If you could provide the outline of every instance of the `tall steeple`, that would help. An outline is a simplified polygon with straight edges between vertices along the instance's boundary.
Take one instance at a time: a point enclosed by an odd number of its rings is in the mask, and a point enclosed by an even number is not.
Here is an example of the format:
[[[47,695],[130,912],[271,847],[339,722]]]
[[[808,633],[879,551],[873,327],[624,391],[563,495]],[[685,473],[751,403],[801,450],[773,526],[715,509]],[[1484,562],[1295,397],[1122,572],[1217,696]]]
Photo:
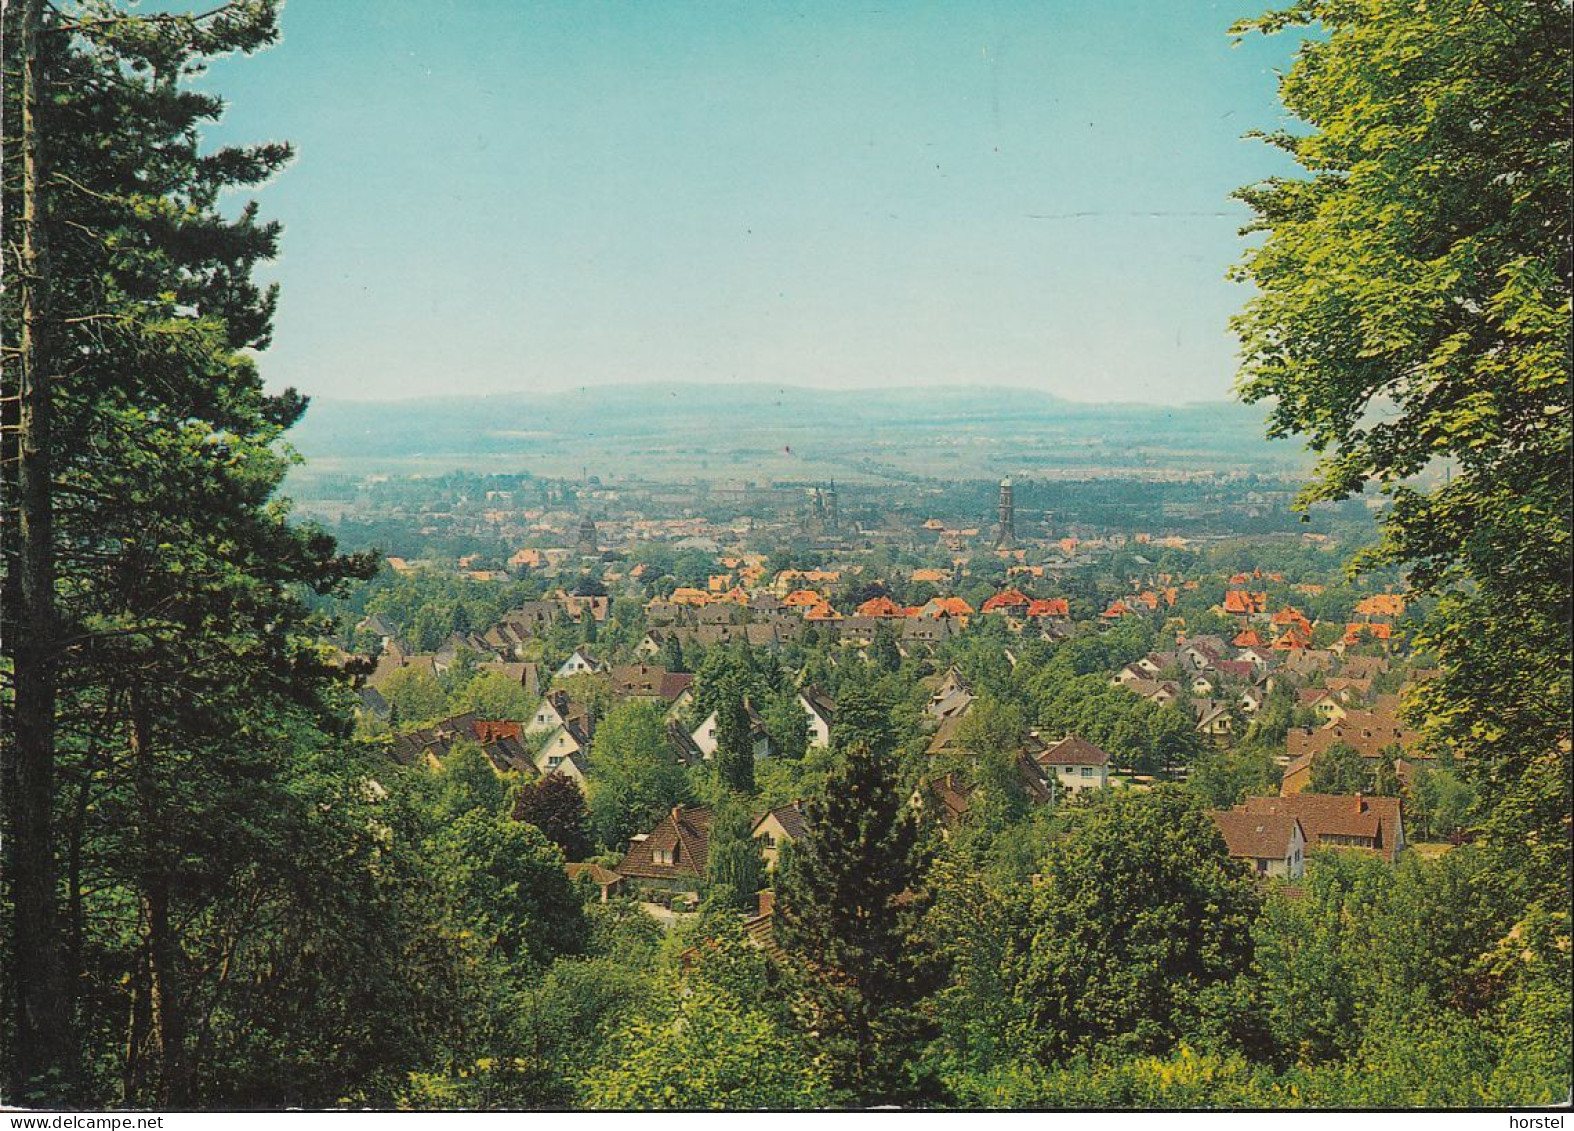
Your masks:
[[[1008,550],[1015,547],[1016,539],[1014,515],[1013,484],[1008,476],[1000,482],[998,507],[999,521],[994,542],[995,548]]]
[[[599,556],[598,542],[596,525],[594,519],[587,513],[583,518],[579,527],[576,549],[579,556],[592,557]]]

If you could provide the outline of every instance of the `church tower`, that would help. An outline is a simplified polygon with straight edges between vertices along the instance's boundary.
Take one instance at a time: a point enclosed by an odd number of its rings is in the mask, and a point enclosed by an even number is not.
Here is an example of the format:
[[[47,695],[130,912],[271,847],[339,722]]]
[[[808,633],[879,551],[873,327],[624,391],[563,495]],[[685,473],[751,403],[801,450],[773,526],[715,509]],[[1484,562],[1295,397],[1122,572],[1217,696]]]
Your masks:
[[[578,555],[585,557],[594,557],[599,556],[599,552],[596,525],[592,517],[586,513],[579,527],[576,548]]]
[[[998,509],[999,521],[994,542],[995,549],[1014,549],[1016,542],[1016,534],[1014,520],[1013,486],[1009,477],[1002,480],[1000,484]]]

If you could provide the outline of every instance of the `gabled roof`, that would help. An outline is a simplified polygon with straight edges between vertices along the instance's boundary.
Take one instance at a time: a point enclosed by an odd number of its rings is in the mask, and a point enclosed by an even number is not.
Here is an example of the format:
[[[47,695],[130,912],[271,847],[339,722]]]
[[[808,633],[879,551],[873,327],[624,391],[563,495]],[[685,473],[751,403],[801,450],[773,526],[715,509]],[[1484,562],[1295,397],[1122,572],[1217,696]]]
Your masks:
[[[1373,848],[1390,861],[1394,859],[1400,824],[1400,804],[1398,798],[1357,795],[1334,795],[1303,792],[1287,796],[1273,797],[1248,797],[1241,808],[1254,815],[1283,815],[1298,818],[1310,845],[1316,846],[1325,837],[1351,837],[1371,840]]]
[[[1038,599],[1031,601],[1026,611],[1026,615],[1032,617],[1070,618],[1069,599],[1062,597],[1058,598]]]
[[[1371,617],[1372,616],[1398,617],[1403,614],[1406,604],[1402,595],[1390,593],[1372,595],[1356,603],[1354,611],[1358,615]]]
[[[1255,813],[1241,809],[1224,811],[1218,810],[1209,812],[1224,838],[1229,856],[1250,859],[1284,859],[1290,852],[1295,831],[1300,825],[1296,817],[1290,814],[1268,813]],[[1308,841],[1303,827],[1301,834],[1303,842]]]
[[[925,791],[939,803],[936,814],[943,823],[950,824],[964,816],[970,804],[970,798],[976,787],[963,782],[955,773],[948,773],[928,784]]]
[[[680,720],[674,719],[667,723],[666,731],[669,744],[680,761],[689,765],[696,765],[704,761],[704,755]]]
[[[1234,589],[1225,591],[1223,606],[1225,613],[1239,615],[1254,615],[1266,610],[1267,594]]]
[[[922,607],[920,615],[927,617],[951,616],[958,617],[970,616],[974,611],[966,601],[959,597],[937,597],[932,599]]]
[[[906,617],[906,609],[887,596],[882,595],[865,601],[857,607],[855,615],[860,617],[887,618]]]
[[[1026,608],[1032,604],[1031,599],[1015,588],[1010,588],[987,599],[982,606],[982,612],[988,613],[1022,608]]]
[[[576,881],[583,877],[599,886],[606,887],[621,883],[623,878],[619,873],[594,863],[566,863],[565,868],[571,881]]]
[[[834,701],[831,697],[816,685],[810,684],[800,689],[800,694],[811,710],[828,724],[833,721],[836,709]]]
[[[806,829],[805,816],[798,802],[793,802],[762,813],[754,822],[750,833],[756,832],[767,818],[774,817],[788,838],[795,841],[802,837]]]
[[[1070,735],[1050,746],[1037,757],[1040,765],[1082,765],[1101,766],[1110,764],[1112,758],[1107,752],[1076,735]]]
[[[694,676],[689,673],[671,672],[660,666],[641,664],[633,664],[616,667],[611,672],[612,695],[619,698],[632,697],[659,698],[669,703],[675,700],[693,684]]]
[[[1251,680],[1255,678],[1257,670],[1255,665],[1248,661],[1220,659],[1214,662],[1213,669],[1223,675],[1242,680]]]
[[[687,808],[681,806],[673,808],[644,840],[634,842],[616,870],[622,876],[649,879],[691,879],[704,877],[708,852],[708,836],[712,818],[711,810],[704,808]],[[676,860],[670,864],[656,862],[656,852],[675,850]]]

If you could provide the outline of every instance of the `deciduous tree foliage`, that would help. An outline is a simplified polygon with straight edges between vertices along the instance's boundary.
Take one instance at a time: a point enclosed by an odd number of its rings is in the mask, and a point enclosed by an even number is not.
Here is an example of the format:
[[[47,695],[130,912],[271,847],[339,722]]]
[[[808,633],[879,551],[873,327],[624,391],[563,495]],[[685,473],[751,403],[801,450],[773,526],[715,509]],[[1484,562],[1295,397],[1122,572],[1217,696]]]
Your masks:
[[[1166,1051],[1199,1026],[1214,995],[1246,970],[1251,957],[1251,927],[1259,902],[1244,868],[1226,857],[1218,829],[1196,801],[1172,786],[1144,794],[1118,794],[1102,800],[1067,838],[1052,845],[1043,866],[1042,880],[1027,893],[1026,933],[1008,963],[1011,991],[1020,1020],[1010,1040],[1023,1054],[1047,1062],[1100,1049],[1127,1054]]]
[[[547,839],[559,847],[567,861],[578,862],[587,860],[592,849],[589,827],[589,818],[584,796],[579,786],[565,775],[554,772],[536,781],[521,785],[514,791],[513,819],[536,826]]]
[[[1258,290],[1235,323],[1244,348],[1240,390],[1247,400],[1273,399],[1272,434],[1303,434],[1323,457],[1305,500],[1345,499],[1375,481],[1392,497],[1381,546],[1367,561],[1404,563],[1412,588],[1441,597],[1419,643],[1436,651],[1443,674],[1423,694],[1422,715],[1432,738],[1467,756],[1484,793],[1500,800],[1483,825],[1483,842],[1515,861],[1529,838],[1544,856],[1525,876],[1530,900],[1568,920],[1571,470],[1569,314],[1571,291],[1571,8],[1557,0],[1518,0],[1490,5],[1454,0],[1405,5],[1345,0],[1305,0],[1236,28],[1240,32],[1316,25],[1280,86],[1285,107],[1307,126],[1269,138],[1303,165],[1307,177],[1274,179],[1240,190],[1266,240],[1247,254],[1237,276]],[[1547,796],[1545,807],[1527,803],[1520,789]],[[1411,478],[1442,467],[1441,484]]]
[[[630,700],[612,708],[597,730],[593,746],[589,802],[592,829],[597,839],[609,850],[623,852],[631,836],[649,831],[661,817],[676,805],[691,803],[694,793],[687,775],[669,747],[660,710],[649,704]]]
[[[1311,778],[1308,788],[1310,792],[1326,794],[1354,794],[1370,788],[1370,777],[1364,760],[1356,749],[1344,743],[1336,743],[1312,756]]]
[[[753,822],[745,800],[729,794],[714,808],[709,834],[706,866],[707,904],[713,908],[726,911],[752,911],[757,905],[757,897],[763,865],[759,845],[752,837]]]

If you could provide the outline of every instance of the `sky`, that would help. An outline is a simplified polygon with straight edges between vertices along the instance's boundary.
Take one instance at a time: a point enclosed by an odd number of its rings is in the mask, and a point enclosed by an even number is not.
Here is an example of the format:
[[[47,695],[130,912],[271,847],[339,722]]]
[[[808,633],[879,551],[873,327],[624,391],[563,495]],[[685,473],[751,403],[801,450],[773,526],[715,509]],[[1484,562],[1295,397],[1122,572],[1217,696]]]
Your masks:
[[[1226,323],[1248,292],[1224,277],[1244,246],[1233,188],[1291,169],[1282,155],[1243,133],[1288,125],[1275,93],[1294,42],[1253,36],[1233,47],[1226,28],[1267,5],[1246,0],[1030,0],[1023,2],[708,3],[491,0],[287,0],[280,43],[252,57],[221,60],[202,81],[229,104],[214,144],[286,139],[297,147],[293,164],[252,196],[285,227],[280,258],[266,272],[282,286],[273,347],[262,358],[269,384],[342,400],[520,392],[636,382],[762,382],[845,389],[938,385],[1015,386],[1084,401],[1184,402],[1229,397],[1236,349]]]

